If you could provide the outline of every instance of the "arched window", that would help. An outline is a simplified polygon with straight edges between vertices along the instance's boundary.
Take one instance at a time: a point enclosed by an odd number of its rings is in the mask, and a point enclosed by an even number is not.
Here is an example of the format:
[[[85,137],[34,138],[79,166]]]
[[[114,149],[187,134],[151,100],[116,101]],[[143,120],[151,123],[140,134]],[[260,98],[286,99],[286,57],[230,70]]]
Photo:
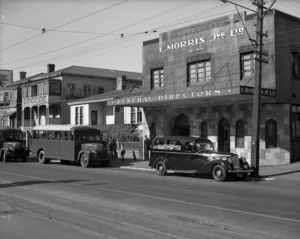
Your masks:
[[[152,123],[150,127],[150,139],[151,139],[157,136],[156,133],[156,124],[154,123]]]
[[[208,132],[207,125],[206,121],[203,121],[201,124],[201,128],[200,126],[201,131],[200,134],[201,138],[207,138],[208,135],[207,130]]]
[[[236,148],[244,148],[244,137],[245,135],[244,130],[245,132],[244,127],[244,121],[241,119],[237,121],[236,126]]]
[[[277,146],[277,124],[275,120],[271,119],[270,119],[266,121],[265,128],[265,136],[266,148],[276,148]]]

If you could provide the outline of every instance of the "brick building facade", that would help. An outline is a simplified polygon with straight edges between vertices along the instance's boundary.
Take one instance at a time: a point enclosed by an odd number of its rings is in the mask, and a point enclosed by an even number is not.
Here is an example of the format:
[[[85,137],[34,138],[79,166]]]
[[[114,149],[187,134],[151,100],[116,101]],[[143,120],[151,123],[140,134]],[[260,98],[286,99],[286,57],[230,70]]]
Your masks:
[[[153,137],[160,135],[185,135],[206,137],[212,140],[218,150],[235,152],[244,157],[250,162],[251,154],[252,108],[255,73],[255,43],[248,39],[255,39],[255,14],[248,15],[244,12],[241,17],[237,14],[224,17],[174,30],[160,34],[159,38],[144,42],[143,47],[143,90],[139,96],[125,97],[112,100],[107,105],[140,106],[144,108],[148,133]],[[260,138],[260,165],[279,165],[300,161],[300,31],[294,29],[300,29],[300,20],[274,9],[264,19],[264,28],[267,32],[268,37],[264,37],[263,50],[268,52],[268,64],[263,64],[262,77],[262,86]]]

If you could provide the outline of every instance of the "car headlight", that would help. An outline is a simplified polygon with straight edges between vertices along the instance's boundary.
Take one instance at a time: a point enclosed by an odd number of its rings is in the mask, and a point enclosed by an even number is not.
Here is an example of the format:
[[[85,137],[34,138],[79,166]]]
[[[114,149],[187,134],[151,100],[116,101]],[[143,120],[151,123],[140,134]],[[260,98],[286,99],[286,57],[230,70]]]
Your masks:
[[[228,157],[224,156],[215,156],[211,158],[214,160],[223,160],[224,161],[228,159]]]

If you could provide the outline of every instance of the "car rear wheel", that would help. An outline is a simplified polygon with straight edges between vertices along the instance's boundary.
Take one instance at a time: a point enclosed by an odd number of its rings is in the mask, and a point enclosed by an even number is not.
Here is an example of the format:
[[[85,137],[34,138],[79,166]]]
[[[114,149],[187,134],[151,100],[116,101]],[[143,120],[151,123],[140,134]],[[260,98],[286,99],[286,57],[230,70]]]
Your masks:
[[[223,166],[219,165],[215,165],[212,170],[212,174],[213,178],[217,181],[225,181],[227,176],[226,170],[225,170]]]
[[[90,162],[88,155],[85,153],[83,153],[80,158],[80,163],[82,167],[87,168],[89,166]]]
[[[167,170],[166,163],[163,161],[159,161],[156,165],[156,173],[161,176],[163,176],[167,174]]]

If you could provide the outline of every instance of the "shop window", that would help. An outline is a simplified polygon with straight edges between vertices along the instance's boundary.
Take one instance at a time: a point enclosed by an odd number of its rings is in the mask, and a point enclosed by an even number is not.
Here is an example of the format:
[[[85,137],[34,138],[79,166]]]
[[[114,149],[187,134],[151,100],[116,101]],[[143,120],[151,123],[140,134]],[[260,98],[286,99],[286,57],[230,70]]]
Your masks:
[[[255,55],[254,52],[249,52],[245,53],[241,53],[240,58],[240,74],[241,80],[245,79],[246,78],[250,78],[254,76],[255,74],[255,58],[254,60]]]
[[[292,55],[292,64],[293,74],[295,77],[300,79],[300,53],[297,53],[293,52]]]
[[[135,107],[131,107],[131,124],[135,124],[136,122],[136,108]]]
[[[293,104],[292,111],[292,137],[295,138],[300,138],[300,106],[294,105]]]
[[[244,148],[244,135],[245,137],[244,132],[245,132],[244,127],[244,121],[242,120],[238,120],[236,124],[236,148]]]
[[[61,109],[60,105],[50,105],[49,110],[49,118],[60,118],[61,110]]]
[[[201,130],[201,134],[200,132],[201,138],[207,138],[208,135],[207,130],[208,132],[207,125],[206,121],[203,121],[201,124],[201,128],[200,126]]]
[[[266,120],[265,129],[265,134],[266,140],[265,138],[266,144],[266,148],[276,148],[277,146],[277,124],[275,120],[271,119],[270,118],[267,122]]]
[[[205,83],[211,80],[211,61],[209,60],[205,60],[203,61],[196,62],[190,63],[188,65],[188,86],[192,84],[194,84],[198,82],[203,83]]]
[[[158,68],[160,69],[155,69],[151,70],[151,79],[152,89],[163,88],[164,86],[164,69],[162,68]]]
[[[83,106],[79,106],[81,107],[75,107],[75,124],[78,125],[82,125],[83,123]]]

